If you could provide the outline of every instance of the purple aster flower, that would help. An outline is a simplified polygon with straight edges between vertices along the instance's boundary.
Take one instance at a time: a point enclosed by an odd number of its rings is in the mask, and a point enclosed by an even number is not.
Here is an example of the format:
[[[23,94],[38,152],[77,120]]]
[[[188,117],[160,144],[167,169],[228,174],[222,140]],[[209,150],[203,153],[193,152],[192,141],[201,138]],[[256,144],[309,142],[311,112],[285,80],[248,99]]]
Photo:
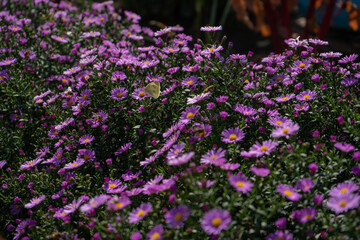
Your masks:
[[[115,196],[110,200],[107,205],[107,209],[114,210],[112,211],[117,211],[122,209],[131,204],[131,203],[130,199],[126,197],[121,197]]]
[[[358,84],[358,80],[354,78],[345,78],[345,79],[341,81],[341,84],[347,87],[355,85],[357,82]]]
[[[129,223],[131,224],[136,223],[143,219],[147,214],[153,210],[152,207],[151,203],[142,203],[139,207],[133,210],[133,211],[129,213]]]
[[[328,208],[332,210],[337,214],[348,211],[348,210],[356,208],[359,206],[360,196],[356,194],[348,194],[344,195],[340,195],[336,197],[332,197],[328,200],[327,204],[327,208]]]
[[[188,152],[190,153],[185,153],[181,155],[182,156],[176,158],[168,159],[167,164],[171,166],[181,165],[186,163],[191,159],[194,157],[195,153],[193,152]]]
[[[127,77],[125,73],[118,71],[116,71],[112,73],[111,81],[116,81],[118,80],[122,81],[126,79]]]
[[[313,181],[309,178],[304,178],[297,182],[296,186],[295,186],[296,188],[301,190],[303,192],[307,192],[311,190],[311,189],[314,185]]]
[[[228,229],[229,225],[230,224],[232,220],[230,215],[228,211],[219,209],[213,209],[206,213],[205,213],[201,221],[201,224],[202,228],[207,234],[212,235],[212,234],[216,235],[220,234],[221,231],[224,230]]]
[[[37,158],[34,160],[27,161],[20,166],[20,168],[21,170],[25,170],[30,169],[30,168],[35,166],[43,160],[42,158]]]
[[[268,141],[264,141],[261,145],[259,142],[256,142],[250,149],[250,153],[256,156],[257,157],[263,156],[264,154],[266,155],[270,155],[270,153],[274,151],[278,145],[278,143],[274,141],[270,140],[266,140]]]
[[[65,38],[58,36],[52,35],[51,38],[56,41],[63,43],[67,43],[68,42]]]
[[[170,159],[179,157],[182,153],[183,149],[184,149],[186,144],[182,142],[179,143],[174,145],[173,145],[171,149],[169,151],[167,155],[167,158]]]
[[[93,116],[93,119],[91,119],[91,123],[92,123],[91,127],[94,128],[95,128],[99,126],[104,123],[104,121],[108,118],[108,114],[102,111],[101,111],[97,113],[96,112]]]
[[[248,107],[242,104],[237,104],[234,109],[235,111],[240,113],[245,116],[252,116],[256,114],[257,112],[256,110],[250,107]]]
[[[10,25],[8,28],[11,32],[18,32],[22,30],[23,29],[19,26]]]
[[[169,53],[173,53],[173,54],[179,51],[180,49],[179,47],[175,46],[168,46],[170,47],[166,47],[162,49],[163,52],[171,54]]]
[[[303,102],[299,104],[295,104],[294,110],[297,111],[308,111],[309,109],[309,104],[305,102]]]
[[[16,58],[12,57],[11,58],[7,58],[4,60],[0,61],[0,66],[5,66],[10,65],[16,62],[17,60]]]
[[[198,82],[198,78],[194,76],[189,76],[191,77],[187,77],[183,82],[182,80],[182,84],[181,82],[182,86],[187,87],[189,87],[197,84]]]
[[[206,27],[202,27],[201,26],[200,31],[211,32],[218,31],[222,30],[222,26],[204,26]]]
[[[307,90],[300,93],[300,94],[296,96],[297,100],[302,101],[309,101],[313,99],[317,96],[317,93],[314,91]]]
[[[224,170],[228,170],[232,171],[237,169],[241,166],[240,165],[239,163],[224,163],[219,167]]]
[[[128,143],[124,145],[114,153],[115,155],[116,156],[121,154],[127,151],[132,145],[132,143]]]
[[[251,171],[256,175],[261,177],[265,177],[270,174],[270,170],[268,168],[264,167],[251,167],[250,170]]]
[[[240,194],[240,192],[245,194],[251,191],[252,187],[253,187],[253,183],[249,182],[245,176],[241,175],[233,175],[229,177],[228,180],[231,186],[232,185]]]
[[[343,58],[338,61],[338,63],[342,63],[344,64],[355,61],[358,56],[357,54],[351,54],[351,55],[343,57]]]
[[[73,202],[65,206],[64,207],[64,213],[67,215],[72,213],[76,211],[84,201],[82,198],[77,199],[79,200],[73,200]]]
[[[339,183],[336,187],[332,188],[330,192],[329,193],[330,196],[334,197],[346,195],[350,194],[358,190],[359,188],[359,186],[353,182],[351,181],[347,182]]]
[[[39,197],[35,197],[31,199],[29,203],[25,204],[25,206],[24,207],[28,209],[32,208],[39,204],[45,199],[45,195],[43,195]]]
[[[83,33],[84,38],[96,37],[101,35],[100,32],[96,32],[92,31],[91,32],[87,32]]]
[[[157,225],[151,230],[147,233],[147,239],[150,240],[161,240],[162,238],[163,230],[163,226],[160,224]]]
[[[320,53],[320,56],[326,58],[337,58],[341,56],[343,54],[338,52],[331,52],[333,51],[330,52]]]
[[[198,106],[193,106],[186,108],[184,112],[181,113],[181,116],[179,120],[180,123],[187,124],[198,115],[200,111],[200,107]]]
[[[145,92],[144,88],[139,88],[135,89],[132,95],[132,99],[133,98],[137,100],[142,100],[150,96]]]
[[[274,233],[269,234],[266,238],[266,240],[292,240],[293,236],[293,234],[291,234],[288,230],[282,231],[279,230]]]
[[[299,210],[294,211],[292,214],[293,219],[298,222],[303,223],[309,222],[310,221],[314,219],[317,213],[316,209],[309,207],[311,208],[306,208]]]
[[[77,159],[82,159],[86,161],[90,161],[90,162],[94,160],[95,158],[95,151],[94,151],[90,149],[79,149],[78,152]]]
[[[88,145],[89,143],[91,146],[91,142],[95,139],[94,136],[90,135],[84,135],[79,139],[79,143],[82,144]]]
[[[195,141],[199,141],[209,136],[210,136],[212,130],[212,126],[211,125],[200,123],[202,124],[196,123],[194,123],[194,127],[192,129],[193,136],[195,140]]]
[[[283,196],[290,200],[295,202],[299,201],[300,197],[301,197],[299,193],[297,193],[293,187],[287,185],[279,184],[276,189],[276,192],[280,193]]]
[[[164,215],[166,223],[173,229],[176,229],[184,226],[184,222],[190,215],[190,210],[187,206],[183,205],[179,205],[178,207],[175,207],[171,209]]]
[[[31,60],[35,59],[36,55],[34,52],[29,50],[23,49],[23,50],[19,52],[19,54],[23,59],[27,60]]]
[[[291,123],[292,123],[292,121],[286,117],[278,116],[273,116],[271,117],[266,121],[273,126],[278,127],[280,127],[286,124]]]
[[[237,128],[230,128],[225,130],[221,133],[222,137],[222,139],[221,137],[222,142],[227,143],[235,143],[241,141],[242,141],[245,136],[244,132],[241,129]]]
[[[213,164],[217,166],[219,166],[225,163],[226,159],[225,157],[226,151],[221,148],[217,148],[219,149],[211,150],[210,150],[200,158],[200,163],[205,164]]]
[[[2,169],[7,162],[6,160],[2,160],[1,162],[0,160],[0,169]]]
[[[122,183],[119,179],[114,179],[116,180],[111,180],[107,183],[102,186],[106,189],[107,193],[120,193],[124,191],[127,187],[126,185],[121,186],[121,182]]]
[[[195,103],[208,99],[211,95],[213,93],[209,92],[205,92],[207,93],[203,93],[199,95],[193,96],[195,97],[189,98],[187,100],[187,105],[195,104]]]
[[[76,159],[74,162],[66,164],[64,167],[64,169],[74,169],[79,167],[85,163],[85,160],[80,158],[81,159]]]
[[[301,60],[303,61],[298,60],[293,64],[295,65],[294,68],[296,68],[296,69],[301,71],[304,70],[308,69],[311,65],[309,60]]]
[[[289,94],[283,95],[281,96],[276,98],[275,100],[278,102],[286,102],[294,98],[295,96],[295,94],[291,93],[293,94]]]
[[[282,126],[277,128],[272,131],[271,136],[276,138],[285,137],[288,139],[290,136],[291,135],[296,135],[300,127],[299,126],[297,123],[287,123],[289,124],[285,124]]]
[[[83,213],[87,213],[97,208],[102,205],[106,202],[111,198],[111,196],[104,194],[100,194],[102,195],[96,196],[90,200],[89,201],[88,203],[83,205],[80,207],[80,211]]]
[[[334,148],[335,147],[341,151],[344,152],[349,153],[347,152],[351,152],[355,150],[355,147],[352,145],[348,143],[344,143],[338,142],[334,144]]]
[[[111,91],[111,95],[112,99],[113,99],[117,101],[119,101],[126,98],[127,96],[127,90],[125,88],[119,87],[117,88],[116,88]]]

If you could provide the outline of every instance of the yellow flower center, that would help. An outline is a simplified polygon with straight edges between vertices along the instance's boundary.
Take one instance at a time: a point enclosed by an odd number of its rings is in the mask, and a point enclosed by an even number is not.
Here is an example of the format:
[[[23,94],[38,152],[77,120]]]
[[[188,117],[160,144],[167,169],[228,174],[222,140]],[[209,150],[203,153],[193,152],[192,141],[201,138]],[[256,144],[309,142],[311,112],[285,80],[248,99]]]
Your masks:
[[[187,114],[187,118],[190,119],[188,118],[193,118],[194,116],[194,114],[190,112],[190,113]]]
[[[69,102],[68,100],[68,105],[73,105],[74,103],[71,99]]]
[[[302,63],[298,66],[301,68],[305,68],[305,64],[303,63]]]
[[[116,96],[120,98],[124,95],[123,94],[119,92],[119,94],[118,92]]]
[[[76,166],[79,165],[75,162],[71,164],[74,166]]]
[[[289,130],[288,128],[284,128],[282,132],[285,134],[286,134],[290,131]]]
[[[282,237],[276,237],[276,240],[284,240],[284,238]]]
[[[215,49],[213,47],[208,50],[211,52],[213,52]]]
[[[137,214],[138,217],[141,217],[146,213],[142,210],[140,210]]]
[[[281,79],[283,78],[279,77],[277,78],[277,82],[279,82],[283,80]]]
[[[179,150],[175,150],[174,153],[176,156],[179,152]]]
[[[123,205],[123,203],[119,202],[118,204],[117,202],[115,206],[118,208],[121,208]]]
[[[182,219],[182,214],[181,213],[177,213],[175,217],[176,222],[177,221],[181,221]]]
[[[14,27],[13,30],[16,31],[17,31],[18,28]]]
[[[168,51],[171,52],[174,50],[171,48],[169,48]]]
[[[308,221],[311,217],[309,214],[305,216],[305,217]]]
[[[66,83],[64,82],[68,81],[64,78],[63,80],[62,78],[62,82]]]
[[[145,97],[145,93],[142,91],[140,92],[139,92],[138,96],[141,97]]]
[[[348,189],[346,188],[344,188],[340,190],[341,194],[344,194],[348,192]]]
[[[189,85],[193,83],[194,82],[191,80],[186,83]]]
[[[287,190],[286,191],[285,189],[284,194],[288,196],[292,196],[293,194],[291,191]]]
[[[230,140],[232,141],[237,139],[237,136],[235,134],[231,134],[229,137]]]
[[[84,141],[85,143],[89,142],[89,139],[87,137]]]
[[[88,97],[86,94],[83,96],[83,100],[86,100]]]
[[[339,206],[343,208],[347,206],[348,203],[346,202],[348,201],[342,200],[339,202]]]
[[[286,100],[284,101],[288,100],[288,97],[284,97],[283,100]]]
[[[236,183],[237,187],[240,187],[241,188],[245,186],[243,182],[241,181],[239,181]]]
[[[57,154],[57,157],[55,157],[59,160],[60,159],[62,155],[61,154]]]
[[[282,121],[278,121],[277,120],[276,125],[282,125],[284,123]]]
[[[222,222],[220,218],[214,218],[212,221],[212,225],[215,227],[219,227],[220,226]]]
[[[193,67],[190,67],[189,70],[192,71],[193,69]]]
[[[109,184],[109,188],[115,188],[116,185],[115,184],[111,184],[110,186]]]
[[[302,98],[306,99],[310,98],[310,95],[307,94]]]
[[[29,165],[33,165],[34,163],[35,162],[31,161],[27,164]]]
[[[100,18],[100,21],[103,22],[105,20],[102,16],[102,18]]]
[[[161,235],[157,232],[155,232],[151,237],[152,240],[158,239],[160,236]]]
[[[85,160],[89,160],[91,158],[87,155],[85,155],[84,158]]]
[[[128,32],[127,35],[130,36],[131,34],[131,32]]]
[[[86,80],[90,77],[87,75],[83,78]]]
[[[263,151],[267,151],[270,149],[268,147],[263,145],[263,147],[262,145],[260,149],[263,153]]]

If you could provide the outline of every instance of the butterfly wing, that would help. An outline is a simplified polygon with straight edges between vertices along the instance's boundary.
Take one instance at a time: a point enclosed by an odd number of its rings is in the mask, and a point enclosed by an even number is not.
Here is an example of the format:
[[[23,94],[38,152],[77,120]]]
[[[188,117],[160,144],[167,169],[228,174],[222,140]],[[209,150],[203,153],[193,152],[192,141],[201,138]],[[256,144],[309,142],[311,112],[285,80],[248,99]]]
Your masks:
[[[159,97],[160,93],[160,83],[158,82],[152,82],[148,84],[144,89],[144,91],[152,97],[156,99]]]

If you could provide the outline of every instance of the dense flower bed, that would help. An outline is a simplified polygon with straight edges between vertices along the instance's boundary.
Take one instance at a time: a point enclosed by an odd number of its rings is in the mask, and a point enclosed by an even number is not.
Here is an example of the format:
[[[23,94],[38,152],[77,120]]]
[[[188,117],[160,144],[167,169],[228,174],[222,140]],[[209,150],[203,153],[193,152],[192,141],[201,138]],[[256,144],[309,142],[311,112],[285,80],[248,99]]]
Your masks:
[[[0,194],[0,223],[2,235],[16,239],[290,239],[357,239],[360,235],[359,200],[360,120],[359,65],[356,53],[346,57],[339,53],[320,51],[326,41],[287,39],[288,50],[281,54],[271,54],[259,63],[251,62],[251,52],[245,55],[231,53],[231,44],[213,38],[222,27],[204,27],[200,30],[212,41],[205,43],[185,34],[180,26],[152,29],[138,25],[141,17],[135,13],[111,7],[113,2],[94,3],[87,9],[79,9],[64,2],[57,4],[44,0],[3,2],[0,14],[1,43],[0,72],[1,110],[0,160],[1,185]]]

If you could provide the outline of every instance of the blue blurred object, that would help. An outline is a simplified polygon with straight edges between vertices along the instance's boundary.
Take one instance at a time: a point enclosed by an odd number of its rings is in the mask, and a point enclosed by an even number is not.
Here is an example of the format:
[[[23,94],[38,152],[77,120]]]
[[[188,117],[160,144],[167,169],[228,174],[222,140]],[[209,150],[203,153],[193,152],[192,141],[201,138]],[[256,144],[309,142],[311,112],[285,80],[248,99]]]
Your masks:
[[[336,17],[331,27],[349,30],[352,31],[352,30],[349,25],[348,14],[349,13],[345,10],[342,10]],[[299,11],[301,15],[305,17],[306,15],[307,10],[309,2],[309,0],[299,0],[298,5]],[[318,15],[316,10],[315,13],[316,15],[317,13],[317,23],[319,24],[321,23],[323,11],[318,13]],[[360,6],[360,0],[352,0],[352,3],[357,4],[355,5]],[[340,9],[336,6],[334,10],[334,13],[338,11],[336,10]],[[342,1],[337,1],[337,3],[341,2]],[[360,30],[359,28],[358,33]]]

